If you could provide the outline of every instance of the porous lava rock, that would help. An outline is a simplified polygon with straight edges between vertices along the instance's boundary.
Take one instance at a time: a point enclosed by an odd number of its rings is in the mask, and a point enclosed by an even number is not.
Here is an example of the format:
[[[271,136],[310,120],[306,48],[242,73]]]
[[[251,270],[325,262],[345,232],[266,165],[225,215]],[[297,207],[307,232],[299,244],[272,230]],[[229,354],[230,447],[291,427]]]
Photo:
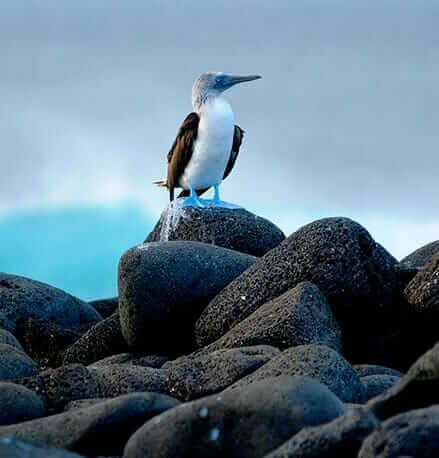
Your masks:
[[[133,393],[103,402],[90,407],[66,412],[14,425],[0,426],[0,436],[12,436],[26,440],[32,440],[37,441],[48,446],[61,447],[89,456],[97,456],[101,455],[112,456],[121,455],[124,446],[129,437],[147,420],[161,413],[178,405],[178,401],[168,396],[154,393]]]
[[[227,248],[259,257],[280,244],[285,238],[283,232],[271,222],[250,212],[243,209],[230,209],[215,207],[200,208],[192,207],[181,208],[179,200],[165,209],[153,230],[144,242],[173,241],[180,240],[201,242]]]
[[[204,348],[203,352],[208,352],[222,348],[231,348],[243,346],[262,345],[270,345],[283,350],[295,346],[309,344],[318,344],[328,346],[342,353],[342,338],[340,328],[325,297],[315,285],[310,282],[301,282],[295,287],[260,307],[248,317],[239,323],[216,341]],[[247,300],[246,296],[242,296],[242,301]]]
[[[378,428],[379,422],[374,415],[359,408],[351,408],[343,415],[328,423],[317,426],[304,428],[278,448],[267,455],[265,458],[315,458],[356,457],[364,439],[376,429]]]
[[[116,312],[110,316],[99,322],[92,327],[87,331],[77,340],[64,351],[63,360],[63,364],[78,363],[86,365],[90,364],[101,359],[127,350],[128,346],[122,335],[119,314],[120,313]]]
[[[226,390],[234,390],[255,382],[261,380],[281,375],[298,376],[305,376],[315,378],[325,385],[343,401],[349,403],[361,402],[363,398],[363,392],[364,388],[357,373],[351,365],[337,352],[329,347],[317,345],[303,345],[288,349],[272,359],[257,370],[233,384]]]
[[[74,297],[59,289],[43,283],[20,276],[0,273],[0,326],[11,332],[19,338],[23,331],[23,327],[28,318],[38,318],[52,321],[63,327],[71,329],[102,320],[102,318],[96,310],[88,304]]]
[[[395,296],[399,296],[397,275],[395,269],[397,262],[385,249],[375,242],[368,232],[359,224],[347,218],[335,217],[315,221],[299,229],[275,248],[270,251],[242,274],[223,289],[207,306],[196,323],[196,336],[198,345],[202,347],[218,339],[239,322],[243,320],[265,303],[279,296],[302,281],[311,281],[325,294],[347,338],[351,334],[357,343],[359,334],[369,335],[379,332],[381,327],[386,325],[393,316],[395,305]]]
[[[40,371],[36,363],[27,355],[22,351],[18,350],[16,347],[6,344],[0,344],[0,381],[10,380],[21,377],[27,377],[35,375]]]
[[[122,334],[130,346],[144,349],[149,352],[181,354],[189,348],[193,347],[193,326],[201,311],[217,293],[256,261],[255,257],[235,251],[198,242],[177,241],[173,242],[154,242],[134,247],[123,255],[119,263],[119,305]]]
[[[428,408],[412,410],[393,417],[382,423],[380,427],[368,437],[365,440],[358,455],[359,458],[395,458],[403,456],[409,456],[427,458],[435,458],[439,456],[439,406],[437,405]]]
[[[180,358],[175,361],[167,363],[164,367],[169,371],[165,383],[167,392],[172,396],[185,401],[203,397],[221,391],[239,379],[254,371],[280,353],[279,349],[269,346],[254,346],[219,350],[205,355],[192,355]]]
[[[405,257],[399,263],[415,268],[420,269],[425,266],[435,254],[439,252],[439,240],[427,244],[421,247]]]
[[[262,456],[278,446],[304,427],[325,423],[343,414],[346,410],[340,400],[323,385],[317,381],[306,377],[278,377],[260,381],[231,392],[225,392],[183,404],[147,422],[133,434],[126,445],[124,453],[124,458],[184,458],[213,457],[246,458]]]
[[[7,425],[21,422],[44,416],[46,410],[42,398],[32,391],[20,385],[7,382],[0,382],[0,425]]]
[[[366,402],[375,397],[385,392],[399,381],[401,377],[392,375],[384,374],[377,374],[361,377],[360,379],[365,388],[364,393],[363,402]]]

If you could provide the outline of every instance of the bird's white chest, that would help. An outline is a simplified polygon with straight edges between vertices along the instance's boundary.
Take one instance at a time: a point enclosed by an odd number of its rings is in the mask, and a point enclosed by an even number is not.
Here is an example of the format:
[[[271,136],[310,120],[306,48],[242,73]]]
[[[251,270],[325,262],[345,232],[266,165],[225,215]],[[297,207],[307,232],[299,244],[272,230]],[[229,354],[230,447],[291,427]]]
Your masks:
[[[234,117],[232,109],[226,100],[219,97],[206,103],[200,115],[200,119],[197,138],[194,145],[192,156],[180,179],[180,184],[183,188],[188,189],[190,185],[197,189],[207,188],[217,184],[221,183],[227,163],[230,157],[234,133]]]

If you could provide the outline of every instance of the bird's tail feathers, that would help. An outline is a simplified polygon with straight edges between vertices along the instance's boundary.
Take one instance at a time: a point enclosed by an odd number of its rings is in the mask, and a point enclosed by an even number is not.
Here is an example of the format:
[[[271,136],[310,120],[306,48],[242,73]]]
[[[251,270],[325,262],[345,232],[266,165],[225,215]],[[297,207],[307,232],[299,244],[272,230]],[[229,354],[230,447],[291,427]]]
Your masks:
[[[159,181],[154,181],[153,184],[154,184],[161,187],[168,187],[168,185],[167,180],[157,180]]]

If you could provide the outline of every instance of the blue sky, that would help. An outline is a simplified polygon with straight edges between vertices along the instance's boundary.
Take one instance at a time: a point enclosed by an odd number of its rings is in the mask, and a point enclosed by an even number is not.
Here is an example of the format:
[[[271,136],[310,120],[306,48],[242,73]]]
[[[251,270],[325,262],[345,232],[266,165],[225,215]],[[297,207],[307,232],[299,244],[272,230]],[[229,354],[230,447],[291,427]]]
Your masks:
[[[166,191],[152,187],[151,182],[166,175],[165,157],[183,117],[191,110],[190,94],[193,81],[203,70],[261,74],[264,79],[232,89],[227,95],[238,122],[247,133],[236,168],[223,186],[222,196],[276,222],[288,234],[315,218],[340,215],[358,220],[398,259],[425,243],[438,239],[437,178],[439,171],[439,90],[439,3],[424,0],[351,2],[346,0],[260,1],[132,1],[123,5],[117,0],[62,2],[50,0],[28,2],[25,8],[18,2],[7,0],[0,4],[0,162],[0,269],[47,281],[86,299],[115,294],[115,264],[121,252],[143,239],[167,203]]]

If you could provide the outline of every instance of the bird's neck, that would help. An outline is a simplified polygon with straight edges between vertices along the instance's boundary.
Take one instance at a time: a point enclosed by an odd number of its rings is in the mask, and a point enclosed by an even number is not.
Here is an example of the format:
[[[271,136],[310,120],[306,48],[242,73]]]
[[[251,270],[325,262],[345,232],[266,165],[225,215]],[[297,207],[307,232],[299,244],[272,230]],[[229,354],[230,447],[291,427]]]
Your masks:
[[[231,111],[230,105],[226,99],[219,94],[206,93],[203,97],[196,98],[192,100],[193,109],[200,117],[204,115],[209,111],[216,110],[221,107],[221,110],[225,108]]]

